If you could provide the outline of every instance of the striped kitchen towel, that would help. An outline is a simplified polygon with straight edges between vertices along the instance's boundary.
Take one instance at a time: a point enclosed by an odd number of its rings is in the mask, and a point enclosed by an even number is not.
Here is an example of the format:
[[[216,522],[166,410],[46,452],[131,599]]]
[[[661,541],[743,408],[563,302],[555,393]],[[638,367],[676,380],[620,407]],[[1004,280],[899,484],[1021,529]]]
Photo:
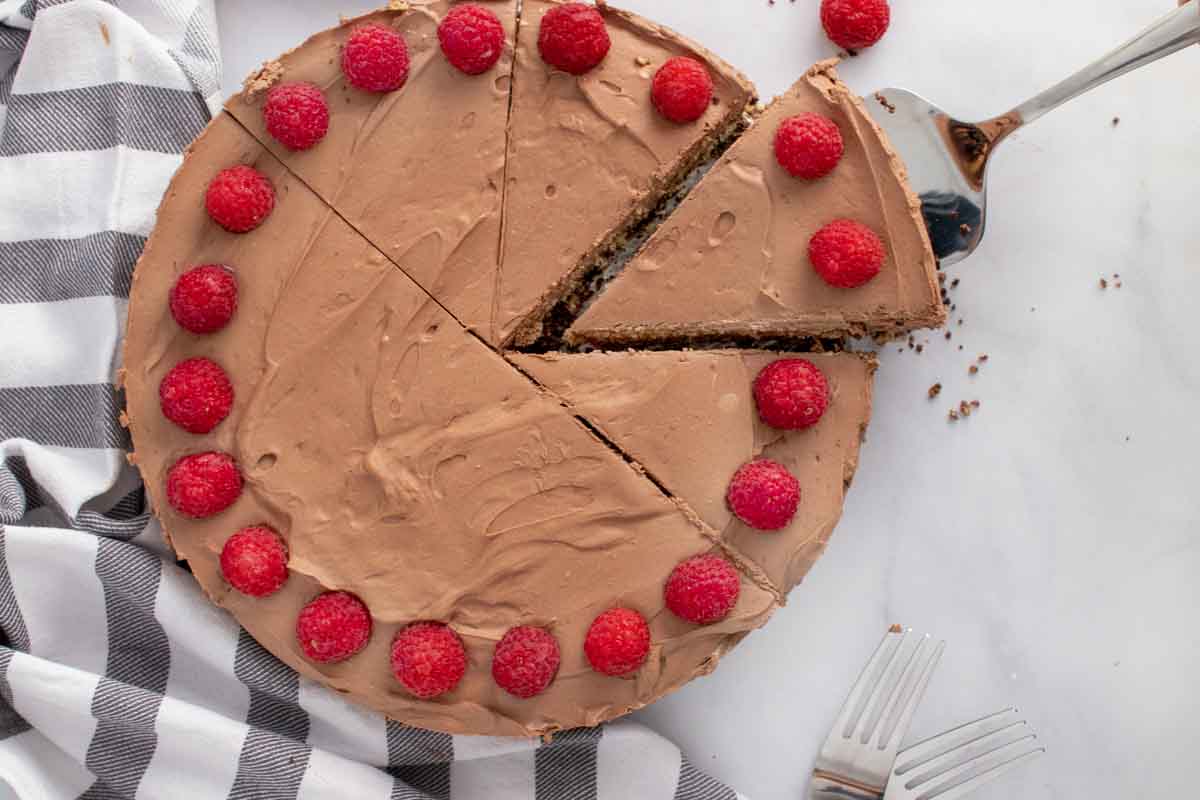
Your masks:
[[[288,670],[206,599],[166,547],[137,475],[124,461],[129,439],[117,420],[123,397],[114,384],[132,270],[153,222],[155,207],[185,148],[220,104],[220,65],[212,0],[0,0],[0,798],[338,798],[568,799],[581,798],[736,798],[735,793],[695,770],[672,744],[632,722],[565,733],[551,743],[452,736],[412,729],[356,707]]]

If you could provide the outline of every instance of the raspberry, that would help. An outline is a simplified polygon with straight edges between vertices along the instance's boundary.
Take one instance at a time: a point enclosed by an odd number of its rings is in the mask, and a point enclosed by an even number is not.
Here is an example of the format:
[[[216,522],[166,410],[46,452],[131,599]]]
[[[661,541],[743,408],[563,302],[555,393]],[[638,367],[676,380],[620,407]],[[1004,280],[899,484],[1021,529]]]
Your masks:
[[[180,514],[194,518],[204,518],[212,516],[231,506],[240,496],[243,483],[241,474],[233,458],[226,453],[211,451],[182,457],[168,470],[166,490],[169,504]]]
[[[539,52],[546,63],[555,68],[576,75],[582,75],[601,63],[609,51],[611,43],[604,19],[596,8],[576,1],[554,7],[545,14],[540,25],[538,41]]]
[[[648,656],[650,644],[650,632],[647,622],[641,614],[628,608],[616,607],[603,612],[592,623],[586,635],[584,649],[588,660],[595,671],[612,676],[624,676],[638,669]]]
[[[450,63],[461,71],[469,75],[481,74],[494,66],[503,52],[505,33],[499,18],[492,11],[473,4],[455,6],[448,12],[438,27],[438,37],[442,51]]]
[[[162,380],[159,387],[160,406],[165,417],[190,433],[201,434],[210,432],[228,415],[233,402],[234,390],[224,370],[216,363],[206,358],[197,357],[184,360],[171,369]]]
[[[237,280],[229,268],[219,265],[208,264],[195,267],[184,273],[178,278],[169,295],[169,305],[172,315],[180,326],[193,333],[202,334],[212,333],[224,327],[232,317],[237,308],[238,294]]]
[[[821,21],[827,35],[834,43],[848,50],[856,50],[868,47],[879,41],[887,30],[890,20],[890,9],[887,0],[822,0],[820,12]]]
[[[825,176],[836,167],[844,153],[844,144],[839,128],[831,119],[816,113],[807,112],[786,119],[778,127],[774,142],[776,158],[779,164],[793,176],[806,179],[815,179]]]
[[[654,106],[666,118],[677,123],[693,122],[701,117],[711,104],[713,95],[713,81],[704,65],[692,58],[679,56],[669,59],[656,72],[652,82],[651,96]]]
[[[680,618],[701,625],[710,624],[725,618],[736,604],[740,591],[740,577],[734,566],[723,557],[712,553],[689,558],[676,566],[667,580],[664,593],[666,607]]]
[[[507,631],[495,648],[492,664],[492,674],[496,683],[507,692],[519,698],[529,698],[541,693],[553,681],[560,664],[559,646],[554,636],[545,629],[521,625]]]
[[[236,233],[245,233],[258,227],[273,210],[275,199],[274,188],[267,177],[252,167],[245,165],[239,165],[223,170],[215,176],[208,186],[205,200],[206,208],[211,218],[226,230]]]
[[[805,359],[792,358],[777,360],[763,368],[755,379],[753,390],[760,417],[767,425],[780,430],[799,430],[813,426],[820,420],[829,403],[829,387],[825,376],[815,364]]]
[[[434,622],[419,622],[408,626],[397,633],[392,643],[391,666],[394,675],[410,693],[419,698],[426,699],[444,694],[454,689],[466,672],[466,652],[461,640],[447,625]]]
[[[869,228],[852,220],[836,219],[823,227],[809,240],[808,257],[815,271],[830,285],[841,288],[855,288],[867,283],[879,273],[885,256],[885,249],[881,239]]]
[[[330,663],[344,661],[359,652],[368,642],[372,629],[372,620],[366,605],[354,595],[343,591],[332,591],[321,594],[308,603],[298,615],[296,629],[297,640],[304,654],[311,660],[320,663]]]
[[[738,469],[731,480],[727,494],[727,500],[732,511],[745,524],[759,530],[778,530],[788,525],[796,512],[800,498],[800,487],[796,478],[780,463],[765,458],[748,462]]]
[[[329,123],[329,110],[327,102],[321,90],[313,84],[298,82],[277,85],[270,90],[263,107],[264,120],[268,132],[284,146],[293,150],[308,150],[327,134]]]
[[[395,30],[379,24],[370,24],[357,28],[347,39],[342,56],[342,70],[350,84],[360,89],[373,92],[390,92],[403,87],[408,79],[410,62],[407,44],[401,34]]]
[[[220,569],[226,581],[240,592],[255,597],[269,596],[279,590],[288,578],[288,551],[286,545],[275,530],[265,524],[243,528],[232,535],[223,546],[220,556]]]

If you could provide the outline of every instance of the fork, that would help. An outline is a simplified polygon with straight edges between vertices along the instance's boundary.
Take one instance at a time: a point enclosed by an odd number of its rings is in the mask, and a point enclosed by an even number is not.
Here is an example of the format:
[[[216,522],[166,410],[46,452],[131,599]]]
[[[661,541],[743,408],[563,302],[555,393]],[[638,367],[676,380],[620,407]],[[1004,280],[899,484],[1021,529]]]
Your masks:
[[[855,684],[817,758],[809,788],[810,800],[880,800],[903,737],[945,646],[944,640],[933,643],[928,635],[910,637],[911,631],[893,626],[884,637]],[[910,638],[918,640],[911,647]]]
[[[933,250],[943,265],[950,265],[970,255],[979,245],[984,234],[986,203],[986,168],[995,149],[1007,136],[1062,104],[1118,76],[1200,41],[1200,2],[1193,0],[1162,17],[1129,41],[1068,78],[1002,115],[976,123],[961,121],[909,90],[893,88],[880,90],[868,98],[867,107],[874,120],[883,128],[905,163],[912,188],[920,198]]]
[[[1021,719],[1016,709],[1010,708],[958,727],[905,749],[898,754],[891,776],[887,784],[884,800],[954,800],[1045,752],[1026,720]]]

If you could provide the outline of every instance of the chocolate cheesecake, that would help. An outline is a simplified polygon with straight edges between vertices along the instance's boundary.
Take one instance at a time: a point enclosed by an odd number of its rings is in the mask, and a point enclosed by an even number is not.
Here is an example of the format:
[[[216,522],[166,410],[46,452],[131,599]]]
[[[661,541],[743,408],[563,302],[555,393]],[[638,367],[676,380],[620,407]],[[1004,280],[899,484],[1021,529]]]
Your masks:
[[[615,719],[710,671],[748,633],[764,624],[822,551],[838,518],[870,413],[873,357],[851,353],[777,353],[752,348],[578,353],[548,337],[547,316],[659,217],[686,177],[741,134],[754,90],[737,72],[696,44],[626,11],[546,0],[400,3],[324,32],[256,72],[189,150],[160,207],[157,224],[135,271],[123,359],[132,452],[169,541],[211,599],[289,666],[351,699],[408,724],[455,733],[531,736]],[[929,323],[920,289],[898,293],[889,269],[910,278],[933,263],[923,239],[894,217],[892,201],[906,190],[898,165],[879,186],[859,182],[887,143],[854,129],[853,103],[848,99],[841,191],[856,191],[853,211],[884,237],[890,258],[875,282],[834,295],[870,330]],[[622,343],[641,348],[662,344],[635,314],[619,327]],[[678,286],[655,289],[663,305],[696,299]],[[749,159],[762,120],[732,146]],[[759,198],[746,198],[736,213],[753,220]],[[742,316],[737,331],[757,335],[752,318]],[[834,80],[823,67],[809,81]]]

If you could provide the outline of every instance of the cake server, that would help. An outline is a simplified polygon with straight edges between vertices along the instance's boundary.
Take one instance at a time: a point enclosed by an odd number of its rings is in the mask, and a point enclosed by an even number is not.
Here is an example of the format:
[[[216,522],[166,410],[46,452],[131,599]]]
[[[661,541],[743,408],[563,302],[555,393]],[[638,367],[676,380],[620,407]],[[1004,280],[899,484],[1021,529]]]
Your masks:
[[[944,648],[944,641],[933,642],[928,635],[916,637],[894,625],[884,637],[852,689],[818,755],[809,786],[809,800],[880,800],[903,738]]]
[[[1118,76],[1200,41],[1200,0],[1193,0],[1163,17],[1124,44],[1068,78],[1002,115],[978,122],[964,122],[909,90],[894,88],[883,89],[868,97],[866,104],[873,118],[883,128],[906,165],[912,188],[921,199],[923,213],[935,254],[943,264],[953,264],[971,254],[983,239],[986,214],[986,174],[988,162],[996,147],[1016,130],[1062,104]]]

